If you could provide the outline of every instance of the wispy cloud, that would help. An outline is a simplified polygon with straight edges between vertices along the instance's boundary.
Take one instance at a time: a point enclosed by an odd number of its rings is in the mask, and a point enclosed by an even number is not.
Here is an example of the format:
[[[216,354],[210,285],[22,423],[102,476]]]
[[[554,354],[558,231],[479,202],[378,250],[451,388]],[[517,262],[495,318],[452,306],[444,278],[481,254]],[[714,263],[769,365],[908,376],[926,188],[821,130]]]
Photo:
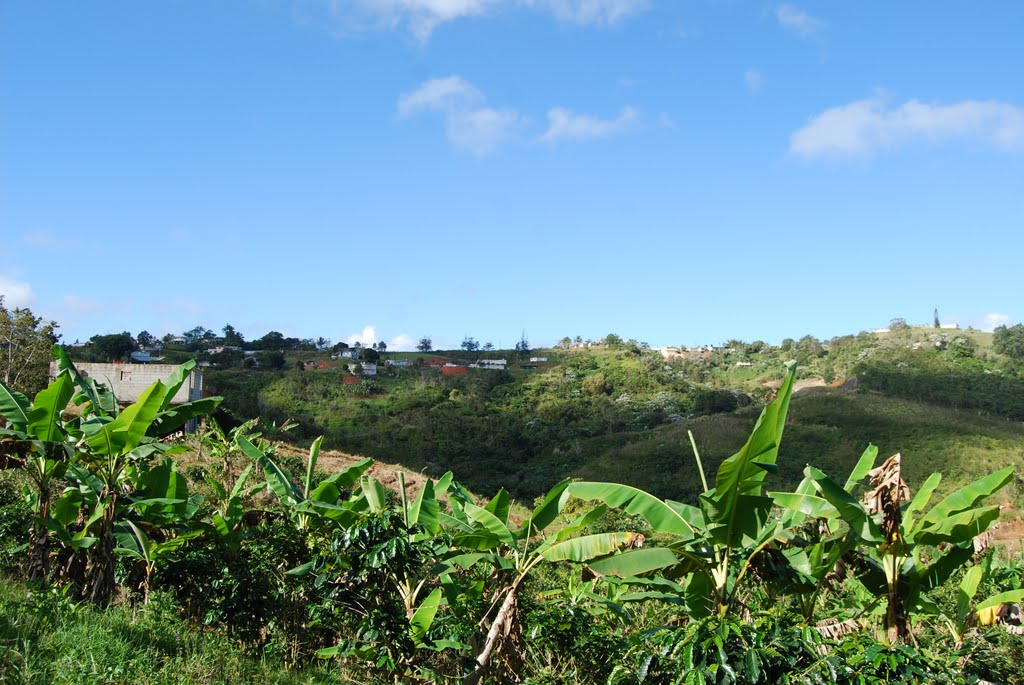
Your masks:
[[[3,298],[5,307],[11,308],[18,307],[28,307],[34,304],[36,296],[30,284],[25,281],[20,281],[6,276],[0,275],[0,294]]]
[[[789,3],[780,5],[776,8],[775,15],[779,23],[782,27],[803,38],[810,38],[821,34],[827,27],[827,23],[817,18],[812,16],[795,6]]]
[[[387,342],[388,350],[393,351],[415,351],[418,341],[408,334],[403,333],[394,337]]]
[[[80,241],[76,238],[62,237],[49,230],[27,231],[22,237],[23,242],[33,247],[46,248],[73,248],[80,245]]]
[[[639,113],[632,107],[626,106],[616,119],[603,119],[589,115],[576,113],[568,109],[559,107],[551,109],[547,112],[548,127],[544,134],[540,136],[539,141],[551,143],[566,140],[581,141],[602,138],[626,131],[636,126],[639,121]]]
[[[75,294],[66,294],[60,301],[57,308],[63,313],[74,315],[93,314],[93,315],[105,312],[107,308],[103,303],[95,299],[85,297]]]
[[[535,9],[554,16],[558,20],[585,26],[613,26],[627,17],[645,10],[650,5],[647,0],[293,0],[292,14],[299,23],[314,24],[326,18],[333,28],[342,33],[378,29],[407,31],[420,41],[426,42],[440,26],[458,20],[491,16],[504,11],[522,8]]]
[[[744,80],[750,93],[756,95],[761,92],[764,84],[764,80],[762,72],[753,68],[749,68],[744,73]]]
[[[830,109],[812,117],[806,125],[791,135],[789,154],[806,159],[823,157],[842,158],[867,156],[879,150],[893,148],[917,141],[936,143],[957,139],[979,140],[999,149],[1011,151],[1024,149],[1024,109],[1003,102],[968,100],[948,105],[928,104],[913,99],[891,110],[881,98],[868,98]]]
[[[1007,325],[1011,322],[1011,318],[1008,314],[994,312],[987,314],[983,317],[979,327],[983,331],[992,332],[997,326]]]
[[[581,25],[600,25],[611,26],[631,15],[636,14],[647,9],[650,4],[645,0],[525,0],[525,4],[550,11],[557,19]]]
[[[428,80],[416,90],[401,97],[398,102],[398,111],[401,116],[407,117],[423,111],[439,111],[445,119],[447,136],[451,143],[480,156],[487,155],[512,137],[515,130],[527,124],[527,119],[513,109],[497,109],[485,106],[483,93],[456,74],[448,77]]]

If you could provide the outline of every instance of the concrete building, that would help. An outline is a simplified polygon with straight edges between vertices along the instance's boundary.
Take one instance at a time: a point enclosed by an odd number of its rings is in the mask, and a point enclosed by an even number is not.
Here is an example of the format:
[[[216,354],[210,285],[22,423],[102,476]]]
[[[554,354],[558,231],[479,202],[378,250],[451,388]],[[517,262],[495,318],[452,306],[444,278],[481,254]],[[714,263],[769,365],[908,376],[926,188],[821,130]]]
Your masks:
[[[130,404],[136,401],[144,390],[155,382],[164,380],[179,367],[169,364],[133,364],[87,363],[76,363],[76,367],[83,376],[91,378],[108,386],[114,394],[120,404]],[[192,371],[172,399],[171,404],[175,405],[200,399],[202,395],[202,372],[197,368]],[[50,364],[50,377],[55,377],[58,371],[56,361]]]

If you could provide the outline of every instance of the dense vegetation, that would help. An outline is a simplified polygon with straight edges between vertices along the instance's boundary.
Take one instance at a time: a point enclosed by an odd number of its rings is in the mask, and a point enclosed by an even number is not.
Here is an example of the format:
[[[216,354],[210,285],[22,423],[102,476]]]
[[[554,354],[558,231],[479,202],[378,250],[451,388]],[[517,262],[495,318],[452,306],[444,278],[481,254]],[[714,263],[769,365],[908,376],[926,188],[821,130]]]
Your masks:
[[[288,371],[207,370],[206,387],[225,398],[217,418],[228,426],[257,416],[280,423],[290,418],[301,425],[290,436],[308,442],[322,434],[328,447],[399,464],[437,476],[451,469],[470,487],[485,492],[504,487],[520,498],[534,498],[565,476],[616,480],[642,487],[659,496],[691,501],[702,488],[688,455],[686,432],[692,429],[707,460],[713,467],[741,442],[762,401],[778,387],[786,360],[798,360],[798,383],[825,386],[803,388],[794,398],[781,483],[794,488],[806,463],[815,463],[839,473],[850,470],[868,440],[889,452],[905,450],[916,455],[907,477],[912,485],[921,484],[931,468],[942,470],[961,483],[992,469],[1018,462],[1024,454],[1024,380],[1019,363],[992,351],[992,334],[906,328],[882,335],[845,336],[822,342],[808,336],[776,346],[730,341],[720,348],[668,358],[631,340],[580,348],[542,350],[548,362],[524,371],[514,350],[494,354],[512,360],[508,371],[473,369],[465,377],[448,377],[422,363],[433,357],[464,363],[481,357],[464,351],[424,354],[385,354],[386,358],[413,361],[408,369],[378,365],[378,375],[350,385],[340,382],[349,372],[323,354],[289,352]],[[300,372],[295,360],[321,361],[333,367]]]
[[[317,470],[322,440],[313,440],[307,459],[288,459],[255,421],[223,433],[214,423],[184,443],[171,436],[190,418],[213,410],[218,398],[172,407],[169,402],[190,364],[122,410],[103,387],[81,376],[59,347],[59,373],[33,400],[0,383],[4,477],[0,482],[0,558],[8,575],[0,592],[0,651],[4,682],[212,682],[861,683],[1022,682],[1018,666],[1023,654],[1009,606],[1024,599],[1022,559],[1000,555],[986,536],[1001,515],[994,498],[1018,478],[1010,466],[945,489],[937,473],[908,488],[900,455],[879,462],[877,448],[869,444],[847,470],[794,465],[783,448],[793,432],[789,419],[796,373],[786,373],[773,400],[763,408],[713,417],[745,425],[739,450],[713,464],[704,457],[703,435],[672,446],[679,459],[689,448],[701,486],[688,502],[664,499],[623,483],[566,479],[547,486],[529,508],[515,502],[504,488],[482,501],[448,474],[390,492],[368,474],[369,458],[327,475]],[[801,472],[793,488],[782,475]]]

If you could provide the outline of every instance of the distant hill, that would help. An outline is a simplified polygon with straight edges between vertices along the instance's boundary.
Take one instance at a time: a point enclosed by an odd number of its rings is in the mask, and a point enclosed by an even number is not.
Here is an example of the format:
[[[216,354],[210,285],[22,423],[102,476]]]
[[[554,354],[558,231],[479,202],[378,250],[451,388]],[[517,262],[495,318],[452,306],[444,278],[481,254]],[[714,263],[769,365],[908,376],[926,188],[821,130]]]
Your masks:
[[[1019,364],[993,353],[990,333],[911,328],[879,334],[865,333],[822,341],[807,337],[778,346],[734,341],[715,349],[659,351],[628,341],[606,346],[539,350],[523,356],[513,351],[385,354],[381,361],[404,358],[412,364],[401,368],[378,364],[376,376],[353,376],[345,366],[316,353],[289,354],[287,371],[208,370],[206,389],[226,397],[220,418],[230,423],[254,416],[280,421],[290,417],[302,425],[294,435],[307,441],[322,433],[329,448],[374,457],[435,476],[449,469],[477,492],[487,493],[503,486],[521,498],[532,498],[566,475],[631,483],[663,496],[690,500],[701,490],[686,432],[692,429],[709,471],[742,444],[763,402],[773,394],[788,359],[797,359],[802,389],[795,394],[776,477],[780,489],[797,483],[807,462],[843,477],[870,441],[885,454],[902,451],[907,477],[914,486],[936,469],[945,473],[944,489],[1008,464],[1024,464],[1024,378]],[[445,362],[463,368],[483,358],[509,360],[507,370],[469,368],[456,375],[444,372]],[[1020,485],[1009,496],[1021,500]]]

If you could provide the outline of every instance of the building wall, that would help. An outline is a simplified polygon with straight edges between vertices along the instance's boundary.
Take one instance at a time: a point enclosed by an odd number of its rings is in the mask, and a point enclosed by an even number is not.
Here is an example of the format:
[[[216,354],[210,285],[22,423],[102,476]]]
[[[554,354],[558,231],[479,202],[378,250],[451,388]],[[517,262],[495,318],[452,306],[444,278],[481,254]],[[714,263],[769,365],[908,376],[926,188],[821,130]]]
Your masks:
[[[142,392],[156,381],[163,381],[179,367],[175,365],[161,364],[127,364],[77,363],[76,367],[83,376],[90,377],[109,386],[120,403],[131,403],[137,400]],[[200,399],[202,395],[202,376],[199,369],[194,369],[173,398],[171,404],[179,404]],[[56,377],[57,365],[53,362],[50,368],[51,377]]]

